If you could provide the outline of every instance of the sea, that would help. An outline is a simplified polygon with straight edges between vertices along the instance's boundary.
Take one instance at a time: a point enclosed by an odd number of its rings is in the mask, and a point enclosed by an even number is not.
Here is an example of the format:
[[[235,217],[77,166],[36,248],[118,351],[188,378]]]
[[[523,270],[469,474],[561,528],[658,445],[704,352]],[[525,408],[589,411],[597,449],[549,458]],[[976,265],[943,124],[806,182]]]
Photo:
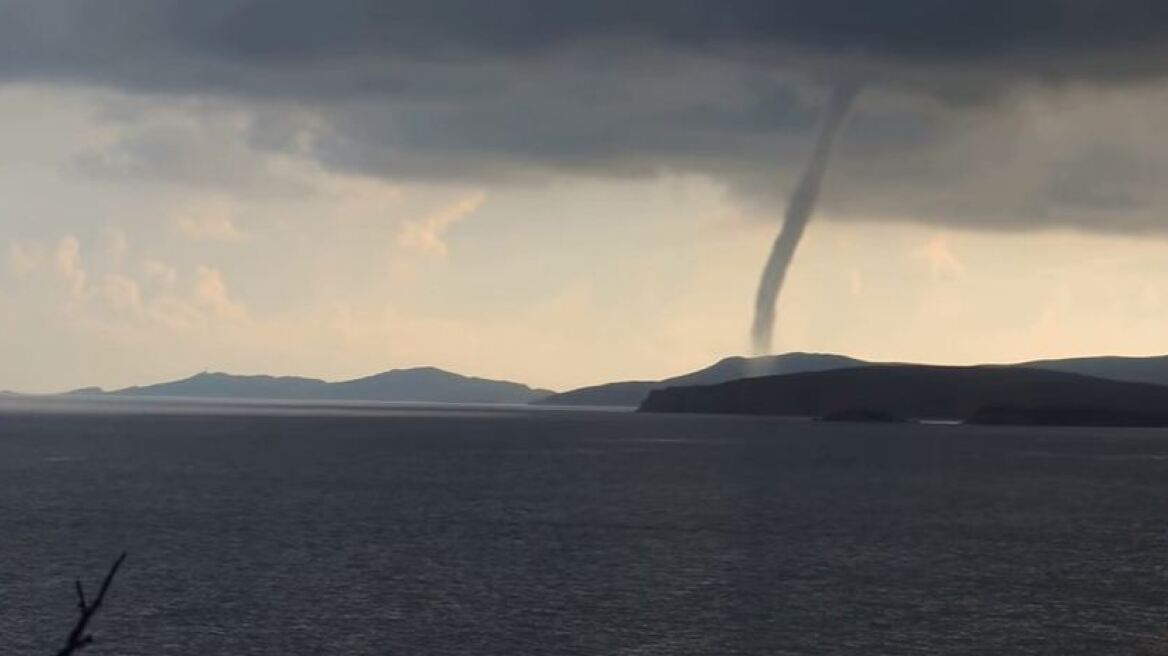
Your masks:
[[[92,656],[225,655],[786,655],[1013,654],[1092,655],[1168,653],[1168,431],[825,423],[780,418],[640,414],[615,410],[417,405],[6,400],[0,402],[0,654],[55,654],[78,615],[73,580],[81,578],[91,598],[108,566],[123,550],[129,554],[93,624]]]

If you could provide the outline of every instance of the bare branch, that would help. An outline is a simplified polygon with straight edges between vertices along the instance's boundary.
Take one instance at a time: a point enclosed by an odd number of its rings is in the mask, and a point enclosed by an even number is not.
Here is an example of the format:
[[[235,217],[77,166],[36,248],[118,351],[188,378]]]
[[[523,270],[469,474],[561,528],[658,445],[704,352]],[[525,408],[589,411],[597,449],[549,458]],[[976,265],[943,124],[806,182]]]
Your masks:
[[[90,621],[101,606],[117,572],[126,558],[128,553],[123,552],[113,564],[104,579],[97,595],[92,604],[87,603],[82,584],[79,580],[74,583],[78,597],[78,604],[80,616],[67,638],[65,646],[58,652],[56,656],[69,656],[83,649],[94,641],[93,635],[86,633]]]

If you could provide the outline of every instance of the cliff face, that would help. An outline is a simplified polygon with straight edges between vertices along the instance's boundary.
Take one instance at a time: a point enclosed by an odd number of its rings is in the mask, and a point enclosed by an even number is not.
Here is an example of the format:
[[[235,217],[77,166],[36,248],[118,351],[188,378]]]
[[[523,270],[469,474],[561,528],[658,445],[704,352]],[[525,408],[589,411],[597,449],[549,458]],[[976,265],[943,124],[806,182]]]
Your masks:
[[[966,420],[991,407],[1053,408],[1072,407],[1090,408],[1094,416],[1107,417],[1114,423],[1121,414],[1151,417],[1168,410],[1168,387],[1141,383],[1125,383],[1066,373],[1011,367],[944,367],[909,365],[878,366],[738,380],[717,385],[668,388],[652,392],[639,409],[646,412],[758,414],[821,417],[863,410],[898,417],[921,419]]]

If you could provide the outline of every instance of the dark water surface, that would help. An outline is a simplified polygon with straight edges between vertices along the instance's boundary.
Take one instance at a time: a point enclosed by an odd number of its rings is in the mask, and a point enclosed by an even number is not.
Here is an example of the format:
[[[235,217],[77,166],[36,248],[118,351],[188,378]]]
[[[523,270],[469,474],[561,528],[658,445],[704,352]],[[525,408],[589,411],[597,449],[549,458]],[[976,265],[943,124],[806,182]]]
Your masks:
[[[313,408],[290,411],[258,407],[209,408],[218,414],[116,412],[55,414],[0,409],[0,654],[50,654],[74,619],[73,576],[98,579],[119,550],[132,552],[95,627],[93,655],[392,654],[424,655],[693,654],[1160,654],[1168,631],[1168,431],[975,428],[955,426],[857,426],[784,420],[561,411]]]

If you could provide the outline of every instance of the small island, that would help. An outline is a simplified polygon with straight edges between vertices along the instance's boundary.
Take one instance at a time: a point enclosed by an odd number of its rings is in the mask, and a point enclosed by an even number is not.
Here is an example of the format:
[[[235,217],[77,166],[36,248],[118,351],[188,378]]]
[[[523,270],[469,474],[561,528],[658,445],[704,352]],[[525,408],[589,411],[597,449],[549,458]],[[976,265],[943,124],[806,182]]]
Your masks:
[[[848,409],[830,413],[818,418],[819,421],[828,422],[851,423],[907,423],[906,419],[885,411],[863,408]]]

